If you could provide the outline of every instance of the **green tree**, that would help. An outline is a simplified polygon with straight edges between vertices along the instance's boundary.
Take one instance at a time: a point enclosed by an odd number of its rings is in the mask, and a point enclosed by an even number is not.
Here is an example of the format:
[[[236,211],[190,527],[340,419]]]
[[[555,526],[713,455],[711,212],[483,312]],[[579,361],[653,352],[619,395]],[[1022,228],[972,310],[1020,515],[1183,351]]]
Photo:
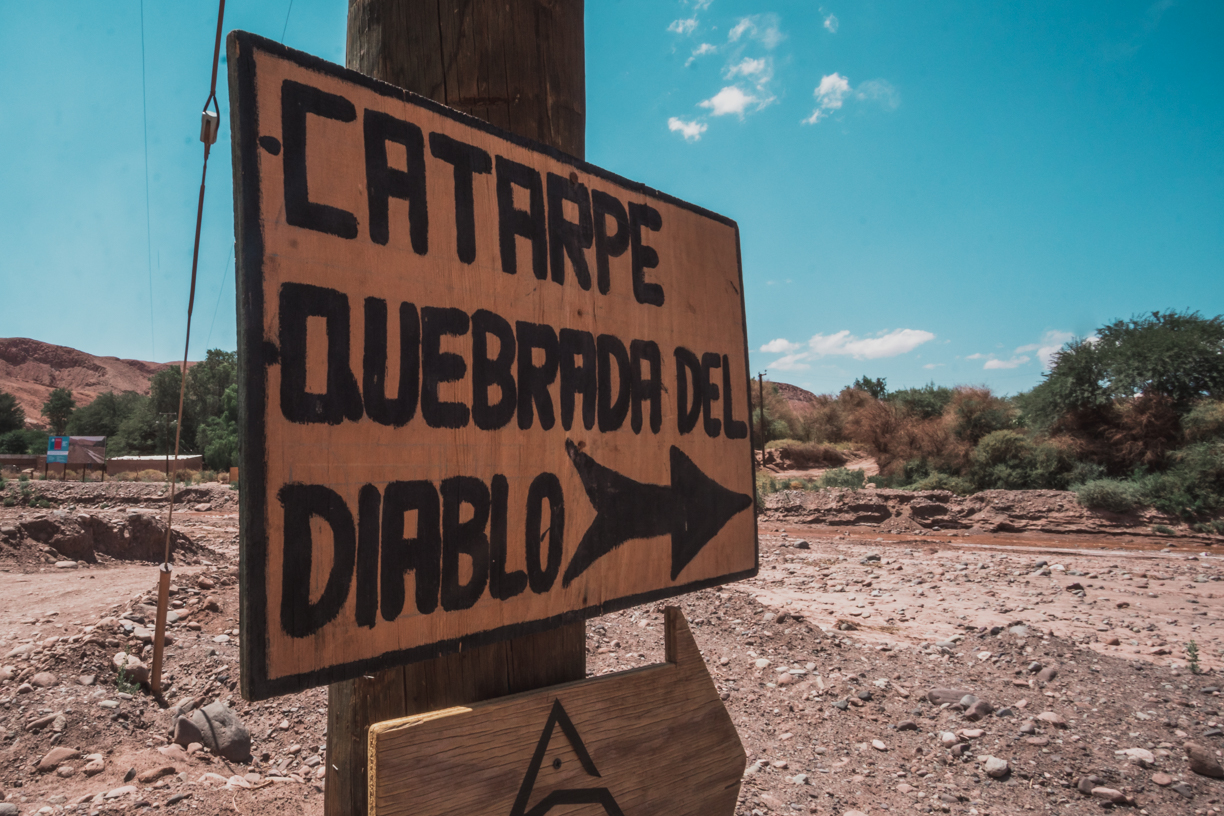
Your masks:
[[[31,429],[19,429],[0,435],[0,453],[9,454],[41,454],[46,450],[47,436],[45,432]]]
[[[202,453],[206,467],[216,470],[225,470],[237,464],[238,453],[237,400],[237,384],[228,387],[222,398],[220,415],[207,418],[200,426],[197,432],[197,441],[199,449]]]
[[[24,428],[25,424],[25,413],[13,395],[6,392],[0,391],[0,434],[4,434]]]
[[[1148,395],[1168,398],[1179,415],[1185,414],[1201,398],[1219,399],[1224,397],[1224,315],[1206,319],[1196,312],[1165,311],[1113,322],[1098,329],[1095,338],[1074,340],[1056,353],[1045,379],[1022,401],[1023,410],[1042,424],[1051,424],[1072,413],[1081,416],[1105,411],[1116,400]]]
[[[896,405],[907,413],[925,419],[936,417],[941,415],[946,407],[952,400],[954,393],[952,388],[937,386],[932,382],[922,387],[902,389],[889,393],[886,398],[890,402]]]
[[[72,391],[65,388],[56,388],[51,393],[48,399],[44,404],[41,412],[49,421],[52,431],[57,435],[62,435],[76,406]]]
[[[855,380],[850,387],[853,389],[862,391],[877,399],[883,399],[887,396],[886,379],[882,378],[874,379],[864,376]]]
[[[139,411],[146,398],[135,392],[130,391],[117,394],[108,391],[100,395],[89,404],[74,411],[67,424],[67,431],[70,435],[95,436],[116,437],[124,421]]]

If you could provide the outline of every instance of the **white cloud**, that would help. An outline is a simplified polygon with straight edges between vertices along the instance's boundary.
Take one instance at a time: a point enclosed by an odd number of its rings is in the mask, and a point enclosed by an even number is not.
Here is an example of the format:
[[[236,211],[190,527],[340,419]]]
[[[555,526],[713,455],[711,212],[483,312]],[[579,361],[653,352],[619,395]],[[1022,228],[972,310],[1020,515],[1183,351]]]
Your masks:
[[[980,352],[974,354],[968,355],[965,359],[971,360],[984,359],[988,356]]]
[[[677,117],[671,117],[668,121],[669,130],[673,132],[680,132],[687,141],[697,141],[708,128],[707,124],[696,120],[687,122]]]
[[[1048,369],[1051,365],[1053,356],[1067,343],[1074,339],[1074,335],[1069,332],[1054,330],[1047,330],[1039,342],[1018,347],[1015,351],[1016,355],[1034,352],[1036,353],[1044,368]]]
[[[894,110],[900,105],[900,97],[894,86],[882,78],[861,83],[855,90],[855,97],[860,100],[877,102],[883,107],[889,110]]]
[[[693,50],[691,56],[685,61],[685,67],[690,66],[697,58],[717,51],[717,48],[711,44],[707,43],[702,43],[699,47]]]
[[[828,115],[830,111],[840,109],[843,105],[845,97],[850,93],[850,86],[847,78],[835,72],[832,74],[823,76],[821,82],[815,90],[814,95],[817,100],[817,107],[808,119],[803,120],[803,124],[815,124]]]
[[[699,12],[704,10],[710,6],[713,0],[692,0],[691,4],[695,12]]]
[[[825,29],[832,33],[836,33],[838,29],[839,23],[838,19],[834,14],[829,14],[825,19],[823,24]]]
[[[802,348],[801,344],[791,342],[783,338],[777,338],[767,343],[760,347],[760,352],[771,353],[792,353]]]
[[[714,116],[720,116],[730,114],[735,114],[742,118],[746,109],[751,105],[761,107],[770,100],[762,100],[750,94],[746,93],[736,86],[726,86],[713,97],[700,103],[700,107],[709,108]]]
[[[891,84],[884,79],[870,80],[862,83],[856,88],[852,88],[847,77],[836,72],[824,76],[814,92],[818,104],[809,118],[802,120],[801,124],[815,124],[827,117],[834,111],[841,109],[848,97],[865,102],[876,102],[889,111],[896,109],[900,103],[900,95]]]
[[[691,34],[695,30],[698,20],[694,17],[686,19],[677,19],[670,24],[667,30],[676,33],[683,35]]]
[[[1008,360],[992,359],[987,360],[983,366],[984,370],[1013,369],[1029,362],[1031,358],[1025,355],[1019,355]]]
[[[833,356],[845,356],[860,360],[892,357],[907,353],[936,338],[934,334],[923,330],[909,329],[897,329],[889,331],[883,331],[874,336],[858,337],[845,330],[828,335],[816,334],[809,339],[804,347],[780,338],[761,347],[761,352],[776,353],[786,352],[784,356],[770,364],[771,368],[785,370],[798,370],[808,368],[809,361],[819,358]]]
[[[761,43],[768,49],[772,49],[786,37],[780,30],[778,17],[773,14],[761,14],[742,18],[728,33],[728,41],[735,42],[746,36]]]
[[[924,369],[928,370],[932,370],[946,366],[942,363],[928,363],[923,366]]]
[[[746,57],[740,62],[729,67],[724,75],[728,80],[740,75],[758,82],[767,81],[772,73],[768,62],[765,58],[755,59]]]

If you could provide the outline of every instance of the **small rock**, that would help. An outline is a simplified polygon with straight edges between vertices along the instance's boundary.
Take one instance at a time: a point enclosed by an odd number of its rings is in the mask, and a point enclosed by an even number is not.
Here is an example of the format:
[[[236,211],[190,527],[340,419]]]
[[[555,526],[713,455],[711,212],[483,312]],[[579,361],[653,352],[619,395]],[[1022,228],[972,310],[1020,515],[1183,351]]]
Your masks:
[[[214,588],[216,585],[215,581],[206,575],[200,575],[197,580],[197,586],[201,589],[206,590]]]
[[[928,691],[926,696],[929,702],[938,706],[938,705],[958,703],[962,698],[973,693],[968,691],[940,688],[935,688]]]
[[[1010,769],[1007,761],[996,757],[991,756],[986,759],[984,766],[984,772],[992,778],[999,779],[1006,777]]]
[[[896,731],[915,731],[919,730],[917,723],[910,720],[900,722],[896,727]]]
[[[1089,794],[1095,798],[1101,799],[1115,805],[1126,804],[1128,799],[1122,792],[1115,789],[1104,787],[1094,787]]]
[[[771,662],[768,658],[760,658],[755,661],[756,668],[761,669],[767,668]]]
[[[117,672],[122,668],[130,682],[147,684],[149,679],[149,669],[137,656],[125,652],[118,652],[112,659],[112,664]]]
[[[1187,742],[1184,746],[1188,757],[1191,771],[1202,776],[1219,779],[1224,778],[1224,769],[1216,759],[1213,752],[1209,748],[1193,742]]]
[[[133,785],[126,785],[110,790],[104,794],[104,799],[115,799],[138,792],[138,788]]]
[[[1060,729],[1065,729],[1068,727],[1067,722],[1063,716],[1054,712],[1046,711],[1038,715],[1037,719],[1049,724]]]
[[[1036,733],[1036,724],[1034,720],[1030,719],[1023,722],[1018,731],[1023,735],[1031,735]]]
[[[966,739],[976,739],[982,737],[985,733],[983,729],[961,729],[958,733],[958,735]]]
[[[0,816],[19,816],[20,811],[18,806],[11,802],[0,802]]]
[[[250,757],[251,736],[236,714],[222,703],[217,701],[195,711],[192,716],[191,721],[203,734],[203,743],[216,754],[234,762],[246,762]]]
[[[73,776],[76,772],[76,767],[66,763],[59,766],[56,770],[57,775],[63,778],[67,778]]]
[[[1029,664],[1028,669],[1029,674],[1035,674],[1041,671],[1044,667],[1040,662],[1034,661]]]
[[[1112,646],[1119,646],[1121,642],[1118,637],[1110,637],[1105,641],[1105,645]]]
[[[1088,775],[1077,779],[1075,783],[1076,789],[1083,794],[1087,796],[1091,795],[1094,788],[1100,787],[1104,784],[1104,780],[1098,776],[1092,775]]]
[[[965,719],[974,722],[983,719],[993,712],[993,707],[988,701],[979,699],[966,709],[965,715]]]
[[[1162,787],[1167,787],[1173,784],[1174,780],[1170,775],[1162,772],[1157,772],[1152,775],[1151,780],[1155,784]]]
[[[888,749],[886,745],[883,741],[877,739],[873,739],[871,743],[872,747],[877,751],[886,752]]]
[[[1186,783],[1180,782],[1170,786],[1170,789],[1182,796],[1184,798],[1188,800],[1192,799],[1194,794],[1192,787]]]
[[[957,735],[951,732],[941,732],[939,738],[942,744],[946,747],[951,747],[959,742]]]
[[[81,686],[92,686],[96,681],[96,675],[90,674],[78,676],[77,681]]]
[[[93,776],[105,770],[105,763],[99,754],[96,759],[90,759],[85,765],[82,770],[87,777]]]
[[[63,763],[69,760],[74,759],[80,756],[80,752],[76,749],[60,746],[51,749],[39,762],[37,766],[38,771],[44,773],[55,769]]]
[[[1037,674],[1037,680],[1044,683],[1052,682],[1058,676],[1058,668],[1051,666],[1041,669]]]
[[[185,748],[193,743],[202,743],[203,737],[201,730],[191,718],[184,716],[179,716],[175,721],[172,742]]]
[[[1130,763],[1146,769],[1154,766],[1156,761],[1154,755],[1146,749],[1135,747],[1116,752],[1119,755],[1124,756],[1128,759]]]
[[[146,770],[140,773],[137,778],[139,782],[147,784],[154,782],[163,777],[175,774],[177,771],[174,766],[163,766]]]
[[[45,688],[53,687],[58,684],[58,679],[56,675],[50,672],[40,672],[35,674],[31,677],[29,682],[36,687]]]
[[[137,772],[135,767],[131,767],[125,774],[123,780],[125,782],[129,782],[133,780],[136,776]]]

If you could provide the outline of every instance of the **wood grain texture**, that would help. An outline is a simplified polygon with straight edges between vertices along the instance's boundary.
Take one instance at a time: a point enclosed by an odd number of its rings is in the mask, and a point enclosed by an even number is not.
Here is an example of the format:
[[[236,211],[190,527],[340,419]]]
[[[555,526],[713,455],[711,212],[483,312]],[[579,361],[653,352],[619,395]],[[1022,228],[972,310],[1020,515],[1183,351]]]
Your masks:
[[[244,694],[260,698],[553,628],[590,616],[752,575],[756,568],[746,342],[737,227],[734,222],[414,96],[249,35],[233,35],[231,67],[235,114],[242,332],[239,360],[245,392],[242,445]],[[420,132],[413,164],[429,214],[428,245],[413,245],[409,194],[385,202],[391,214],[381,241],[372,233],[371,166],[406,167],[405,144],[369,135],[380,120]],[[554,219],[575,224],[583,208],[560,196],[589,196],[637,214],[607,229],[637,236],[606,257],[608,287],[594,285],[600,258],[597,248],[567,245]],[[486,158],[485,171],[470,176],[471,198],[463,210],[454,160],[443,155],[457,144]],[[374,405],[393,398],[402,382],[413,405],[400,423],[374,416]],[[579,343],[567,355],[586,374],[564,373],[559,336]],[[475,412],[480,400],[510,408],[482,425]],[[392,485],[418,490],[413,504],[391,503]],[[456,321],[446,332],[429,328],[440,317]],[[386,142],[386,156],[372,160],[369,146]],[[530,183],[551,190],[531,204]],[[505,331],[483,329],[478,347],[478,319]],[[465,222],[471,256],[463,256]]]
[[[575,157],[584,157],[585,125],[584,3],[580,0],[444,0],[349,0],[348,55],[349,67],[470,114],[512,132],[549,144]]]
[[[355,816],[364,813],[368,800],[368,727],[374,722],[483,700],[585,678],[585,623],[578,621],[551,629],[412,664],[377,670],[365,676],[329,685],[328,726],[328,773],[326,778],[325,813]],[[442,50],[442,40],[431,35],[439,30],[438,1],[422,2],[351,0],[348,30],[347,67],[447,104],[446,65],[453,72],[462,67],[457,59],[447,59],[455,47]],[[583,159],[585,126],[582,33],[582,2],[572,3],[577,11],[554,19],[550,31],[558,25],[577,25],[577,54],[569,59],[580,73],[564,87],[579,96],[566,104],[582,113],[563,140],[558,132],[513,127],[516,121],[525,124],[537,118],[524,115],[539,96],[512,105],[521,114],[512,122],[509,105],[468,112],[523,136],[535,138]],[[481,63],[487,66],[494,53],[504,59],[505,48],[515,46],[510,32],[496,21],[484,31],[504,32],[499,42],[486,41]],[[501,3],[474,4],[495,14]]]
[[[379,723],[370,728],[370,814],[428,816],[457,813],[495,816],[529,813],[555,791],[606,789],[623,814],[729,816],[733,813],[745,764],[744,751],[680,610],[668,607],[665,618],[666,663],[470,705]],[[559,726],[545,730],[557,702],[572,723],[580,745]],[[536,758],[539,772],[525,793],[523,782]],[[547,732],[547,750],[535,755]]]

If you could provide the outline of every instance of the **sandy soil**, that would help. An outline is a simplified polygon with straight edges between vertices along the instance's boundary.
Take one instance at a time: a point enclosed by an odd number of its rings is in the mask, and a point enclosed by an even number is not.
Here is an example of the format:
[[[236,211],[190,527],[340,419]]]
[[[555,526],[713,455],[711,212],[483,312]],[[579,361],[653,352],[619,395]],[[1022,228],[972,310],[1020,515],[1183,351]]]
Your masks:
[[[1218,814],[1224,783],[1190,771],[1183,744],[1192,739],[1218,758],[1223,744],[1219,693],[1224,606],[1224,563],[1203,541],[1192,550],[1154,536],[920,531],[885,533],[882,525],[816,526],[773,512],[761,518],[761,572],[757,578],[679,599],[750,756],[737,813],[761,816],[796,813],[1096,813],[1113,806],[1077,787],[1114,789],[1123,808],[1151,814]],[[169,746],[169,717],[146,693],[121,694],[110,658],[125,649],[142,653],[141,629],[124,633],[118,615],[147,619],[157,574],[154,565],[104,558],[87,567],[57,568],[58,555],[19,533],[21,523],[54,511],[0,508],[0,797],[25,812],[119,813],[146,807],[192,813],[321,814],[327,694],[322,689],[248,705],[237,693],[237,518],[230,490],[215,486],[217,509],[176,514],[176,526],[202,553],[176,569],[174,601],[179,605],[167,659],[168,700],[228,701],[252,733],[254,759],[243,766]],[[647,605],[588,623],[588,667],[594,675],[662,660],[662,605]],[[59,504],[75,513],[131,512],[136,505],[157,511],[153,496],[121,503],[94,487],[93,499],[57,494]],[[936,687],[971,692],[994,711],[973,722],[958,705],[934,705],[926,696]],[[57,746],[82,754],[41,771],[35,765]],[[1202,675],[1191,674],[1184,645],[1196,641]],[[1009,764],[999,779],[986,774],[992,756]],[[85,755],[101,755],[102,771],[86,776]],[[56,676],[46,688],[29,684],[42,671]],[[62,713],[63,727],[33,724]]]

